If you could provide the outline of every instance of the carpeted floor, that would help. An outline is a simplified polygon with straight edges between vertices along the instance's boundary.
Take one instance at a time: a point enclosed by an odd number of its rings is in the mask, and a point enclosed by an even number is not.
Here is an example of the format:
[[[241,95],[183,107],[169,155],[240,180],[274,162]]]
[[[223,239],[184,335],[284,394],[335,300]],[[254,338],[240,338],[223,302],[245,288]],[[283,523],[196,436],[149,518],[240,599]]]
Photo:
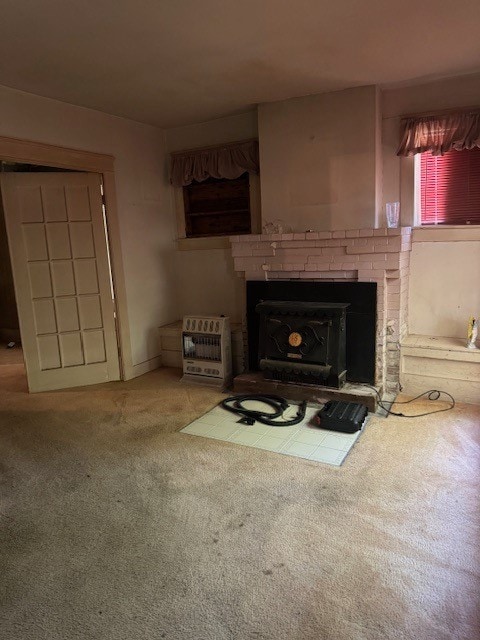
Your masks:
[[[480,407],[464,405],[430,419],[373,418],[341,468],[209,439],[179,434],[177,430],[213,406],[221,397],[216,391],[179,385],[176,370],[161,369],[129,382],[61,392],[27,395],[21,364],[0,365],[0,409],[2,557],[0,571],[1,637],[7,640],[352,640],[479,640],[480,562]]]

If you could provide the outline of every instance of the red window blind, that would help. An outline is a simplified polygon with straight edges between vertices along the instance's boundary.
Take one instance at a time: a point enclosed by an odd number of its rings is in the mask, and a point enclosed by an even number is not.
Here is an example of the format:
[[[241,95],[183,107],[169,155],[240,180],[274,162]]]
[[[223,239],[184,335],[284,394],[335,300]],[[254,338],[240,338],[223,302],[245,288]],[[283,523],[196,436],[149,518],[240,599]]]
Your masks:
[[[454,225],[471,224],[480,224],[480,148],[458,151],[453,150],[442,156],[434,156],[429,152],[421,153],[421,221],[422,225],[437,224],[450,224]]]

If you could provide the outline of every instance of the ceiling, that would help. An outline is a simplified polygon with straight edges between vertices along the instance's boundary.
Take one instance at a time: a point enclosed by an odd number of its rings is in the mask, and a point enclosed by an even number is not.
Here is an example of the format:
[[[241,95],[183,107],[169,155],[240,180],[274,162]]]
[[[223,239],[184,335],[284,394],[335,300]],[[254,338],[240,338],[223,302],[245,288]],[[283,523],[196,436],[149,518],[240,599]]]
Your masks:
[[[259,103],[371,84],[392,85],[480,71],[480,0],[231,0],[47,0],[4,0],[1,7],[0,34],[0,84],[166,128],[203,121],[244,111]]]

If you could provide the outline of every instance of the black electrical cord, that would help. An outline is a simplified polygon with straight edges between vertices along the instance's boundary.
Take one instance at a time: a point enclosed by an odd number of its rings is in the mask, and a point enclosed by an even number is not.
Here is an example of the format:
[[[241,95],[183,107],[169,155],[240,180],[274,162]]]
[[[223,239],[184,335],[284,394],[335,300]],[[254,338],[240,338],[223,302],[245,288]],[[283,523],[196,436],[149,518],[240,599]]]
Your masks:
[[[448,397],[451,401],[451,405],[445,408],[413,415],[406,415],[402,413],[393,411],[391,409],[384,406],[384,402],[376,388],[367,384],[362,385],[372,389],[375,391],[378,401],[379,406],[389,415],[407,418],[414,418],[426,416],[450,410],[455,407],[455,400],[452,395],[447,392],[438,390],[429,390],[422,393],[411,399],[404,401],[397,401],[390,403],[390,407],[396,404],[408,404],[415,401],[424,396],[426,396],[429,401],[435,401],[439,399],[442,394]]]
[[[276,395],[264,394],[244,394],[242,395],[228,397],[221,402],[221,406],[228,411],[241,416],[240,422],[244,424],[252,425],[257,421],[267,425],[282,427],[290,426],[298,424],[304,419],[307,404],[304,400],[299,406],[296,416],[288,420],[283,421],[279,420],[290,405],[285,399]],[[248,409],[243,406],[244,401],[260,401],[272,408],[274,412],[259,411]]]

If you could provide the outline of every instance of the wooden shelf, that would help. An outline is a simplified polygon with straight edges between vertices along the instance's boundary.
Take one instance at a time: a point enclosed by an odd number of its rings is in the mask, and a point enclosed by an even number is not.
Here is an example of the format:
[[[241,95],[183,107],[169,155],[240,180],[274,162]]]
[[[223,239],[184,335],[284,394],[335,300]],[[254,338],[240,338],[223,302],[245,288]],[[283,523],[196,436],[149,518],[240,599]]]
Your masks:
[[[466,339],[448,337],[426,336],[424,335],[410,334],[403,339],[401,345],[402,350],[412,355],[423,355],[424,357],[437,358],[443,360],[453,360],[469,362],[476,362],[480,363],[480,349],[470,349],[466,347]]]

